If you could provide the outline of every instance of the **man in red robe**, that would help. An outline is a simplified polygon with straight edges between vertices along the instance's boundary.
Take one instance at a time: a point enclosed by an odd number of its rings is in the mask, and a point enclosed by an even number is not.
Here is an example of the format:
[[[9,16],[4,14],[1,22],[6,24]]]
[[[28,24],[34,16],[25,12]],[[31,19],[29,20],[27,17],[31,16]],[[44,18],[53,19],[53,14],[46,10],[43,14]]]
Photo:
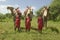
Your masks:
[[[38,31],[41,32],[42,32],[43,24],[43,19],[41,15],[38,17]]]
[[[15,25],[15,31],[16,29],[17,27],[19,32],[20,30],[20,21],[18,13],[16,16]]]
[[[17,14],[16,12],[16,19],[15,23],[17,24],[15,24],[18,29],[18,31],[20,31],[20,27],[21,17],[21,11],[19,10],[19,6],[16,10]],[[16,31],[16,28],[15,29]]]
[[[26,31],[30,31],[31,23],[30,12],[30,7],[28,5],[27,8],[24,12],[25,14],[25,23]]]
[[[29,14],[28,14],[25,21],[26,31],[30,31],[31,23],[30,19]]]

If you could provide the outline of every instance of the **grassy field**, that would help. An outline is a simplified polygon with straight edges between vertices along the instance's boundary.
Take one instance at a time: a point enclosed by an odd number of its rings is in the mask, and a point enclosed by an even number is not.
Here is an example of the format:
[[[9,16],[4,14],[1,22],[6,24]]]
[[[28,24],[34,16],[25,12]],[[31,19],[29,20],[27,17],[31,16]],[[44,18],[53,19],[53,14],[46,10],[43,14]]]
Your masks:
[[[31,28],[30,32],[25,32],[24,20],[21,20],[21,30],[23,31],[20,32],[16,31],[15,33],[14,28],[13,21],[11,20],[9,20],[5,22],[0,22],[0,40],[60,40],[60,32],[59,34],[60,30],[60,22],[58,22],[48,21],[48,28],[47,29],[43,28],[43,33],[42,34],[37,31],[37,19],[35,18],[33,18],[31,25],[32,25]]]

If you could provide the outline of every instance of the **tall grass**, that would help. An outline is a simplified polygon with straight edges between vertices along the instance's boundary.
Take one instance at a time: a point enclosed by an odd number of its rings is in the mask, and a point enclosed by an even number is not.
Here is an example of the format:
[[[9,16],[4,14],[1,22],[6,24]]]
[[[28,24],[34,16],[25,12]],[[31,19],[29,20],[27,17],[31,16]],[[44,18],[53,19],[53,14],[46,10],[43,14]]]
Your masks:
[[[14,29],[13,20],[12,19],[8,19],[4,22],[0,22],[0,40],[60,40],[60,32],[59,34],[60,30],[60,22],[58,22],[48,21],[48,28],[46,29],[43,28],[43,33],[42,34],[37,31],[37,18],[33,17],[33,19],[31,23],[31,28],[30,32],[26,32],[25,29],[25,21],[23,20],[21,20],[21,30],[23,30],[19,33],[17,30],[15,33]]]

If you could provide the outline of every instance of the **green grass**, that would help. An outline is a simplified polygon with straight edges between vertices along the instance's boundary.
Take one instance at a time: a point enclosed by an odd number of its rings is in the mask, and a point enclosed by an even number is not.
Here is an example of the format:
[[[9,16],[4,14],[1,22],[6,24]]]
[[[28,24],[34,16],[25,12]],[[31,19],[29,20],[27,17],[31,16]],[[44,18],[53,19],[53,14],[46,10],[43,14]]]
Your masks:
[[[42,34],[40,33],[36,30],[37,28],[37,19],[35,18],[33,18],[32,23],[31,22],[32,27],[30,31],[31,32],[25,32],[25,26],[24,22],[25,24],[24,20],[21,20],[21,26],[22,30],[21,28],[22,31],[19,33],[17,30],[15,33],[14,28],[13,21],[11,20],[9,20],[5,22],[0,22],[0,40],[60,40],[60,32],[59,34],[60,30],[60,22],[58,22],[48,21],[48,28],[47,29],[43,28],[43,33]]]

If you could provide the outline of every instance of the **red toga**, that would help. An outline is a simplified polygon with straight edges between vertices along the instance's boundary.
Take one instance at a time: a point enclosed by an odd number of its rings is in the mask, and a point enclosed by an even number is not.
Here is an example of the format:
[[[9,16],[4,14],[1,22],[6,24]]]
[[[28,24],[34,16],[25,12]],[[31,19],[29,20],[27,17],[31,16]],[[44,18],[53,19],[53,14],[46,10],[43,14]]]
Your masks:
[[[38,17],[38,30],[42,30],[43,26],[43,18],[42,17]]]
[[[25,21],[26,30],[30,30],[31,24],[30,22],[30,18],[28,16]]]

